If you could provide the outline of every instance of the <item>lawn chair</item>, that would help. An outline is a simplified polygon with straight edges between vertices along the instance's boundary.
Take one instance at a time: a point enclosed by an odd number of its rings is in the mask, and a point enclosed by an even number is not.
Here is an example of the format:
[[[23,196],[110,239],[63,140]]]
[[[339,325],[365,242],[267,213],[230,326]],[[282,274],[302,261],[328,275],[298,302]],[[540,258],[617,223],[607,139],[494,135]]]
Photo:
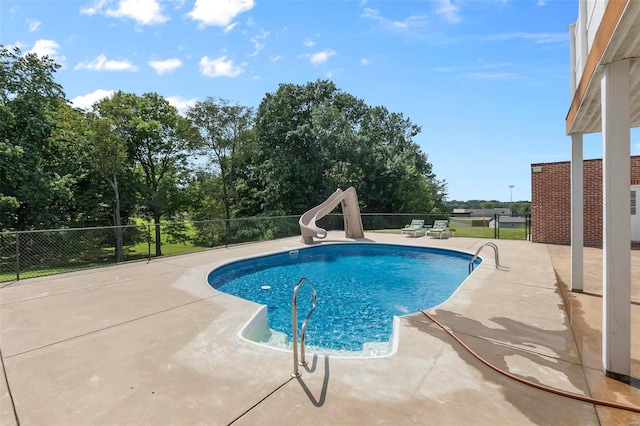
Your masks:
[[[446,220],[438,220],[434,221],[433,227],[427,231],[426,235],[431,236],[437,236],[441,239],[443,235],[448,237],[448,229],[447,231],[448,221]]]
[[[401,229],[401,235],[410,235],[414,237],[419,236],[424,236],[427,230],[423,227],[424,225],[424,220],[412,220],[411,224],[405,228]]]

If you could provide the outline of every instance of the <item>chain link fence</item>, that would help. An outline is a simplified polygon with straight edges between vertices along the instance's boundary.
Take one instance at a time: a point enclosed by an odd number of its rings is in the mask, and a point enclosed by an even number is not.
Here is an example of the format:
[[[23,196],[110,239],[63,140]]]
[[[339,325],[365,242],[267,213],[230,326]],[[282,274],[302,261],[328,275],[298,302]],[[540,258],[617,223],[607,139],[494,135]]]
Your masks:
[[[257,241],[269,240],[299,235],[298,216],[253,218],[191,222],[132,225],[115,227],[76,228],[10,232],[0,232],[0,282],[5,282],[109,265],[117,263],[146,259],[159,256],[183,254],[200,251],[222,246]],[[122,250],[119,260],[116,253],[117,241],[120,234],[122,242]],[[158,230],[159,245],[156,238],[156,229]]]
[[[449,229],[454,231],[455,236],[484,238],[503,239],[530,240],[531,234],[531,215],[496,215],[481,217],[457,216],[452,216],[449,220],[450,224]]]
[[[241,218],[226,220],[222,219],[206,221],[131,225],[119,227],[75,228],[31,231],[6,231],[0,233],[0,282],[8,282],[125,262],[148,259],[155,257],[190,253],[228,245],[277,239],[301,235],[298,223],[299,216],[290,216]],[[530,234],[530,217],[524,217],[524,227],[507,228],[506,222],[497,217],[498,228],[491,228],[489,221],[476,219],[464,221],[446,214],[407,214],[361,213],[364,231],[398,233],[414,219],[423,220],[427,228],[436,220],[450,219],[450,235],[461,237],[527,239]],[[343,214],[330,214],[319,220],[317,225],[329,231],[344,230]],[[122,253],[117,253],[118,240],[122,241]]]

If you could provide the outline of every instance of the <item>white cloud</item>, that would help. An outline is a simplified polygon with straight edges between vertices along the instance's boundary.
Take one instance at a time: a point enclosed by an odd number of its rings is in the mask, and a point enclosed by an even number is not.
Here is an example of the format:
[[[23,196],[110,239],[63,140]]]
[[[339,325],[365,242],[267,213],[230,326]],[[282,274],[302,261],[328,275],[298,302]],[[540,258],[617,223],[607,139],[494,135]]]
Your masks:
[[[102,12],[102,10],[108,1],[106,0],[96,0],[89,6],[84,7],[80,9],[80,14],[85,15],[89,15],[89,16]]]
[[[233,78],[237,77],[245,71],[241,66],[234,65],[233,60],[229,59],[225,56],[213,59],[209,59],[207,56],[203,56],[199,62],[200,68],[200,72],[205,75],[211,77],[217,77],[221,76]]]
[[[8,44],[4,46],[4,47],[10,51],[12,51],[16,48],[20,49],[22,51],[25,46],[25,44],[24,43],[20,41],[16,41],[15,44]]]
[[[148,62],[148,65],[154,69],[158,75],[162,75],[166,73],[170,72],[182,66],[183,64],[181,60],[177,58],[170,58],[172,59],[160,60],[153,60]]]
[[[193,20],[199,22],[199,27],[202,28],[209,26],[227,27],[238,14],[249,10],[254,7],[254,0],[196,0],[193,10],[186,15]]]
[[[174,3],[174,8],[175,10],[179,10],[181,8],[185,5],[186,0],[171,0],[172,3]]]
[[[433,70],[437,72],[448,73],[452,73],[457,72],[461,69],[459,67],[449,66],[445,66],[443,67],[437,67],[433,69]]]
[[[40,39],[36,41],[31,49],[25,52],[25,54],[29,53],[33,53],[40,57],[48,56],[50,58],[54,60],[59,64],[64,66],[64,63],[66,59],[65,56],[58,55],[58,51],[60,47],[56,41],[52,40],[44,39]],[[16,46],[20,47],[21,43],[17,42]]]
[[[494,41],[499,41],[515,39],[523,39],[532,41],[537,44],[552,43],[560,43],[568,40],[568,32],[554,33],[538,33],[518,32],[516,33],[509,33],[493,35],[486,37],[487,40]]]
[[[308,39],[307,39],[303,41],[303,45],[307,47],[312,47],[316,45],[316,42],[312,40]]]
[[[379,10],[369,8],[364,8],[363,11],[362,16],[366,18],[372,19],[377,22],[380,27],[386,30],[395,31],[408,31],[417,28],[424,27],[427,23],[426,17],[418,15],[412,16],[400,21],[395,21],[382,17]]]
[[[160,24],[169,20],[168,16],[163,14],[162,7],[158,0],[119,0],[118,5],[116,9],[104,9],[109,2],[108,0],[97,0],[92,4],[79,10],[81,14],[90,16],[98,13],[102,13],[107,16],[118,18],[128,18],[134,20],[140,25],[147,25]]]
[[[362,64],[360,65],[366,66],[370,65],[372,62],[372,60],[367,58],[361,58],[360,63]]]
[[[278,61],[284,57],[281,55],[274,55],[269,57],[270,62],[272,62],[274,63]]]
[[[194,105],[199,100],[196,98],[186,99],[180,96],[172,96],[166,98],[168,102],[178,110],[182,114],[184,114],[188,108]]]
[[[337,53],[335,50],[331,49],[325,49],[325,50],[312,54],[308,55],[304,55],[304,57],[308,57],[310,61],[313,65],[317,65],[325,63],[332,56],[336,55]]]
[[[537,6],[545,6],[546,4],[546,0],[538,0],[537,2]]]
[[[452,4],[451,0],[438,0],[439,5],[436,9],[436,13],[447,21],[451,23],[458,23],[462,21],[459,15],[460,6]]]
[[[503,72],[501,73],[473,73],[469,74],[470,78],[478,80],[510,80],[520,78],[518,74],[510,72]]]
[[[248,57],[252,57],[257,55],[265,46],[265,44],[263,41],[267,38],[270,33],[270,32],[263,30],[261,30],[260,34],[256,35],[255,37],[251,38],[251,41],[254,45],[254,51],[252,54],[248,55]]]
[[[255,22],[252,17],[249,17],[246,22],[246,25],[249,26],[254,26],[255,24]]]
[[[91,61],[78,63],[74,68],[75,70],[86,69],[93,71],[131,71],[133,72],[138,71],[138,67],[126,60],[122,61],[108,60],[104,54],[100,54],[95,58]]]
[[[29,27],[28,30],[29,32],[33,32],[37,30],[41,24],[41,21],[34,20],[30,19],[29,19],[25,22],[27,22]]]
[[[228,25],[223,29],[223,31],[225,34],[228,33],[236,27],[238,23],[236,22],[233,23]]]
[[[54,58],[56,57],[59,47],[58,43],[53,40],[41,39],[36,41],[31,49],[24,53],[34,53],[40,57],[47,56]]]
[[[160,24],[166,22],[169,18],[162,13],[162,8],[157,0],[120,0],[117,9],[110,9],[105,12],[106,15],[118,18],[128,18],[132,19],[141,25],[147,25]]]
[[[111,90],[98,89],[94,91],[94,92],[72,98],[71,102],[74,107],[83,109],[87,110],[91,108],[95,103],[105,98],[111,97],[115,91]]]

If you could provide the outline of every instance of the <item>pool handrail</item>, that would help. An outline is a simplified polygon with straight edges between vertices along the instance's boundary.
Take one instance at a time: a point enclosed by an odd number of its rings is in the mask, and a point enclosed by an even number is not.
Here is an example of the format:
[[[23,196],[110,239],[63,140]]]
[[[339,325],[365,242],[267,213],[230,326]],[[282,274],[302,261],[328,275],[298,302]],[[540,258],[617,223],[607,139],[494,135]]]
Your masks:
[[[292,299],[292,326],[293,330],[292,334],[293,346],[293,370],[292,377],[300,377],[299,365],[305,366],[307,363],[305,357],[305,337],[307,324],[317,305],[317,293],[315,288],[310,281],[304,277],[299,280],[294,289]],[[300,361],[298,361],[297,310],[297,298],[299,289],[305,282],[309,284],[312,290],[312,307],[305,319],[300,330]]]
[[[474,255],[471,259],[469,265],[469,274],[474,271],[475,266],[474,261],[478,258],[481,251],[485,246],[488,246],[493,248],[495,253],[495,266],[497,270],[500,266],[499,261],[499,256],[498,249],[497,245],[491,242],[487,242],[480,246]]]

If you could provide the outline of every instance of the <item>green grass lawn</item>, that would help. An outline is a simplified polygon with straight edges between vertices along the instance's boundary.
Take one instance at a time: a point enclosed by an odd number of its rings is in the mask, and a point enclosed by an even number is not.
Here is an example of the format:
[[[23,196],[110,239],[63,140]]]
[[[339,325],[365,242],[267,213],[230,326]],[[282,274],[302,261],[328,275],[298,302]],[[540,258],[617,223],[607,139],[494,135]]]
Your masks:
[[[481,238],[494,239],[494,228],[474,227],[456,227],[455,237],[464,237]],[[500,229],[500,239],[518,239],[525,240],[525,231],[524,227],[519,229]],[[401,229],[382,229],[378,230],[373,231],[379,233],[400,234]]]
[[[458,237],[466,237],[489,238],[494,238],[494,228],[472,227],[456,227],[455,236]],[[523,228],[499,229],[499,239],[517,239],[526,240],[526,230]]]

